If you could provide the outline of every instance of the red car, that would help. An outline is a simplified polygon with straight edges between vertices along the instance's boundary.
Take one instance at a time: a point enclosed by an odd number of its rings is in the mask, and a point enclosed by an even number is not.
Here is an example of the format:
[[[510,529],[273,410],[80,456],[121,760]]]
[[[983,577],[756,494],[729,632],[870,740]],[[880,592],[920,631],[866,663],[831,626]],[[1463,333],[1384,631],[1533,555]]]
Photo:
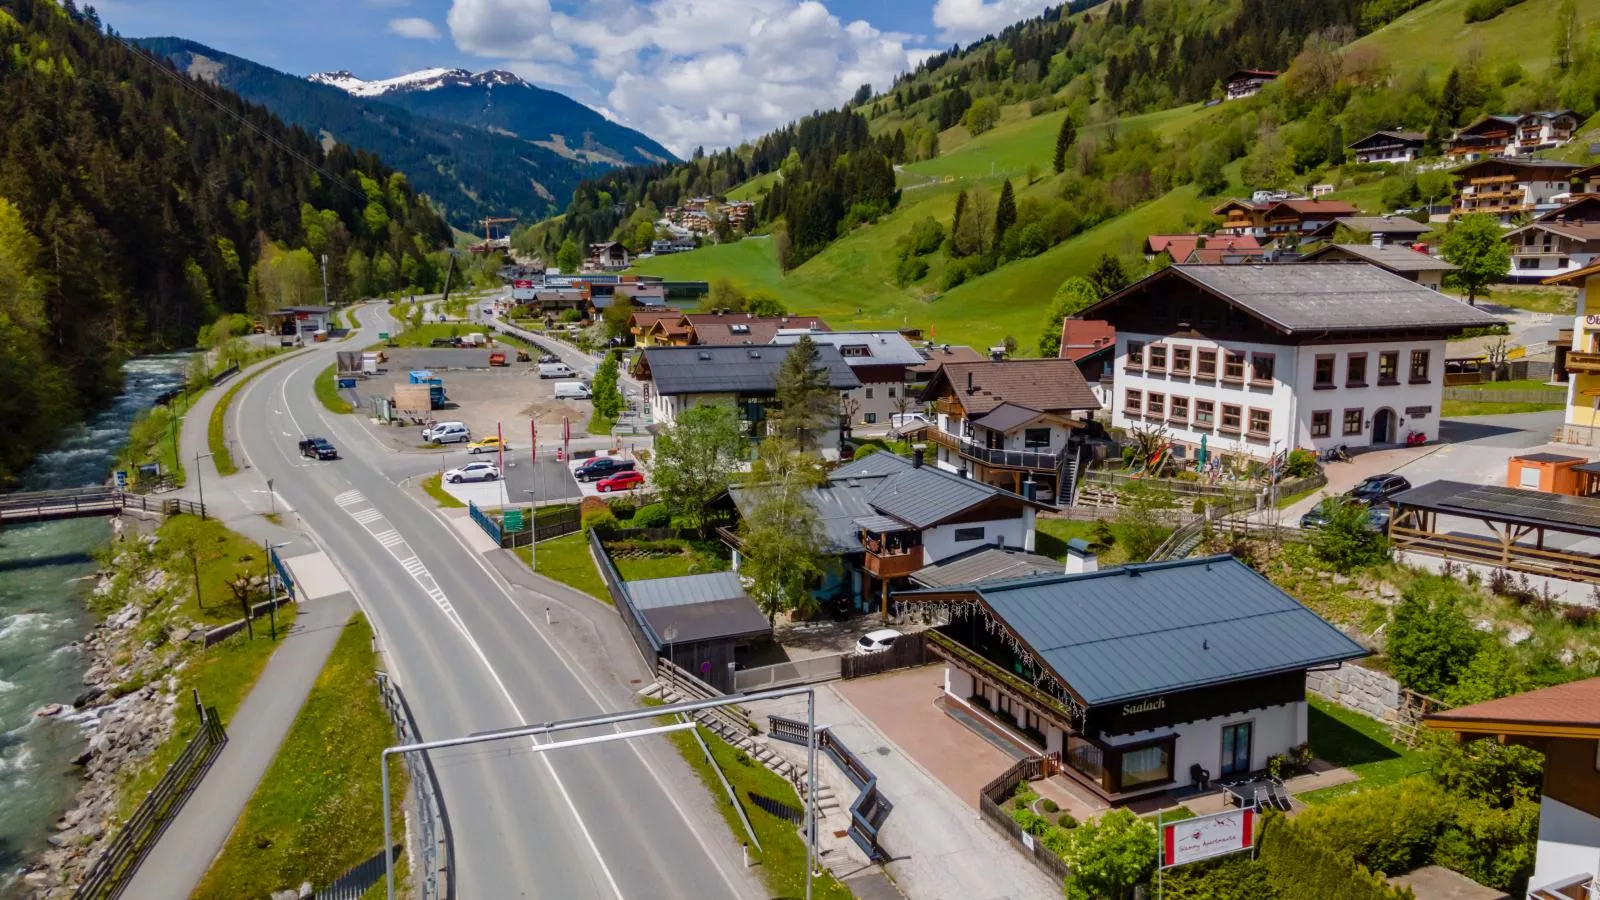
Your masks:
[[[602,493],[616,491],[627,490],[644,484],[645,478],[642,473],[635,471],[623,471],[603,479],[597,483],[597,490]]]

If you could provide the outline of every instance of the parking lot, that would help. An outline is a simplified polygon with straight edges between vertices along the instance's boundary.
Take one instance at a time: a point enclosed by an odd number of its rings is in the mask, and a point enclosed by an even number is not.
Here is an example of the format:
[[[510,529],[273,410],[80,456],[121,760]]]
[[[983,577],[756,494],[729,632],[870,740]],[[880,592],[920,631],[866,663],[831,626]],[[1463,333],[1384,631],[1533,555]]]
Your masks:
[[[586,458],[556,460],[555,446],[546,446],[541,442],[537,463],[531,463],[525,443],[507,453],[501,481],[441,485],[445,491],[463,502],[470,501],[483,508],[526,504],[532,499],[540,503],[568,500],[574,501],[591,496],[625,496],[653,490],[648,481],[640,489],[601,494],[594,482],[579,483],[571,472]],[[463,450],[453,447],[443,452],[441,459],[441,471],[476,461],[497,462],[495,454],[470,455]],[[636,464],[638,469],[649,477],[648,467]],[[624,451],[621,458],[634,459]]]
[[[573,438],[587,437],[585,429],[592,409],[589,401],[555,399],[553,395],[556,381],[539,379],[534,364],[524,363],[491,369],[487,365],[488,351],[460,349],[394,349],[378,374],[358,381],[356,391],[364,409],[370,411],[372,396],[392,396],[394,387],[407,384],[410,370],[427,369],[442,379],[447,400],[445,408],[430,412],[436,421],[462,421],[476,438],[494,435],[498,426],[503,428],[509,446],[524,451],[529,447],[529,419],[537,422],[540,445],[552,449],[561,443],[563,418],[569,421]],[[374,427],[381,440],[396,450],[417,450],[423,446],[420,426],[410,424]]]

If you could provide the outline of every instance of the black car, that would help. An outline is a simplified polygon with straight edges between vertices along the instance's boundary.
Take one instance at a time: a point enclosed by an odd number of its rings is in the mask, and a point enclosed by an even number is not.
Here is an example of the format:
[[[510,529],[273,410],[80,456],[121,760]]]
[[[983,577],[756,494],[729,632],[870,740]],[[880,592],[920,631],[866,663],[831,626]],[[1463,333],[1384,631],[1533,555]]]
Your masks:
[[[1336,498],[1330,497],[1324,499],[1315,507],[1302,516],[1299,523],[1300,528],[1308,530],[1324,527],[1329,523],[1333,513],[1341,503],[1354,502],[1347,498]],[[1386,502],[1377,502],[1366,509],[1366,527],[1369,531],[1381,533],[1387,531],[1389,521],[1392,516],[1392,507]]]
[[[302,456],[320,460],[330,460],[338,458],[338,453],[335,447],[324,438],[316,436],[306,436],[299,443],[299,449]]]
[[[538,358],[537,362],[546,364],[562,362],[561,358],[557,355],[545,353]]]
[[[624,471],[631,471],[635,469],[635,463],[631,461],[620,460],[610,457],[602,457],[593,458],[577,467],[574,471],[574,476],[580,481],[596,481]]]
[[[1344,495],[1352,500],[1366,504],[1385,503],[1395,495],[1411,488],[1411,484],[1405,477],[1392,474],[1369,476]]]

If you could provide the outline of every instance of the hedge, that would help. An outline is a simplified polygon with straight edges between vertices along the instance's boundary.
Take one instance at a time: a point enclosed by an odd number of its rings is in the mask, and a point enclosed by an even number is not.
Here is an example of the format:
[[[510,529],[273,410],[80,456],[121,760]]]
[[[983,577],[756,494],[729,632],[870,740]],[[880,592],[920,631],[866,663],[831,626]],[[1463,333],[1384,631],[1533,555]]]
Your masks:
[[[1391,886],[1381,875],[1376,875],[1343,853],[1324,844],[1278,813],[1270,812],[1264,817],[1259,846],[1260,860],[1267,870],[1269,880],[1281,900],[1326,900],[1333,897],[1342,900],[1415,900],[1415,894],[1408,888]]]
[[[1371,871],[1399,874],[1430,863],[1441,835],[1455,821],[1460,803],[1429,778],[1411,778],[1395,783],[1352,794],[1328,805],[1309,808],[1295,820],[1301,832],[1348,856]]]

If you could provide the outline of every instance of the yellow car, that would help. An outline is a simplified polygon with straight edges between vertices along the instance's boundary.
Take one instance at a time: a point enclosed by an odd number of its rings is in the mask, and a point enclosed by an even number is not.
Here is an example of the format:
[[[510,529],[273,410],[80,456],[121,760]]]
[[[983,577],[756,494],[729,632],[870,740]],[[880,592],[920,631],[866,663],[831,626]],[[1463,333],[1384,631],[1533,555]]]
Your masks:
[[[468,444],[466,449],[469,454],[494,453],[504,450],[511,450],[509,444],[503,446],[499,437],[491,436]]]

